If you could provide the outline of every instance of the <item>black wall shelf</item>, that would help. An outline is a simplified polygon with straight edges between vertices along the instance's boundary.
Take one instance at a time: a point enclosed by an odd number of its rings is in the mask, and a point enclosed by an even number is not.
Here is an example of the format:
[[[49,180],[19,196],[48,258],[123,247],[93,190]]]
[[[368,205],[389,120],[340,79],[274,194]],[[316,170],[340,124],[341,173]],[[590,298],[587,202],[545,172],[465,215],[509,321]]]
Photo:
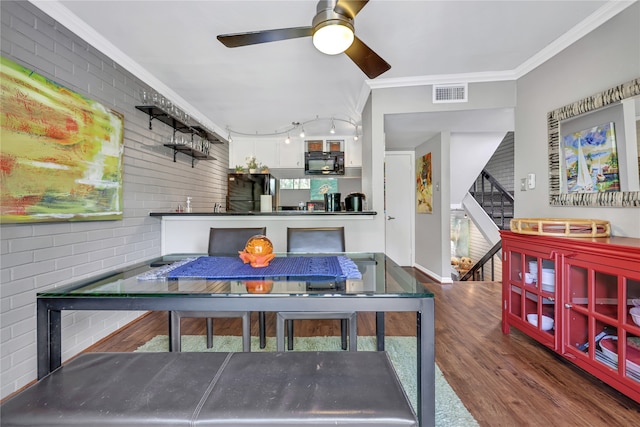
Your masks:
[[[188,155],[192,158],[192,167],[193,169],[195,160],[215,160],[217,159],[204,152],[193,148],[191,146],[184,144],[164,144],[165,147],[173,148],[174,152],[173,161],[176,162],[176,156],[178,152]]]
[[[201,124],[190,125],[176,118],[165,111],[161,108],[156,106],[136,106],[135,108],[149,115],[149,129],[152,130],[152,121],[155,119],[170,126],[175,130],[187,134],[192,134],[197,135],[213,144],[223,144],[223,142],[216,134],[200,125]]]
[[[152,130],[152,121],[155,119],[170,126],[175,130],[184,133],[190,134],[195,133],[193,129],[185,123],[170,115],[166,112],[160,108],[156,106],[136,106],[135,108],[139,110],[144,112],[149,115],[149,129]]]
[[[192,168],[195,164],[195,160],[217,160],[208,154],[208,144],[223,144],[223,142],[216,134],[209,130],[198,124],[192,126],[171,115],[161,108],[157,106],[136,106],[135,108],[149,115],[149,129],[152,130],[152,121],[155,119],[173,128],[174,138],[176,131],[186,134],[190,134],[192,137],[191,143],[193,144],[193,136],[196,135],[206,141],[207,147],[203,141],[201,151],[188,144],[174,144],[168,143],[162,145],[173,149],[173,159],[176,163],[176,157],[178,152],[188,155],[192,158]]]

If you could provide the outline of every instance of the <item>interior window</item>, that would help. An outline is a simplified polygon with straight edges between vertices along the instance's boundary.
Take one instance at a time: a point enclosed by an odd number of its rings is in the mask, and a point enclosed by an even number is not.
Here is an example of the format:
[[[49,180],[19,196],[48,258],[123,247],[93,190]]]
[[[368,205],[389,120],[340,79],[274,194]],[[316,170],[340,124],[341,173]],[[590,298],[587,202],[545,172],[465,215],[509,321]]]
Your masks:
[[[279,187],[282,190],[291,190],[306,189],[310,189],[310,178],[297,178],[295,179],[280,179],[279,182],[280,182]]]

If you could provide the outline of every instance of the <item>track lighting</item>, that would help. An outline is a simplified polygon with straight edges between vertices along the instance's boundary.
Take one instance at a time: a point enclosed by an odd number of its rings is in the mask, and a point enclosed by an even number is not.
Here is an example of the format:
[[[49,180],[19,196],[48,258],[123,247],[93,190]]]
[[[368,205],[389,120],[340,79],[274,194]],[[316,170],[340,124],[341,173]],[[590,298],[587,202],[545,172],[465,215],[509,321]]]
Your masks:
[[[345,119],[332,117],[322,117],[316,116],[315,118],[303,121],[304,122],[293,121],[290,126],[274,130],[273,132],[267,132],[263,133],[257,131],[249,133],[231,129],[227,125],[228,137],[230,143],[232,140],[232,134],[250,137],[271,137],[275,136],[286,135],[284,140],[287,144],[291,142],[290,133],[300,127],[299,137],[302,138],[308,137],[304,126],[318,122],[325,122],[330,121],[331,124],[329,132],[331,134],[336,134],[336,129],[335,122],[343,122],[355,128],[354,140],[358,140],[359,136],[358,124],[353,119],[349,118]],[[315,129],[312,125],[312,136],[318,134],[318,129]],[[341,127],[340,131],[342,135],[343,131]]]

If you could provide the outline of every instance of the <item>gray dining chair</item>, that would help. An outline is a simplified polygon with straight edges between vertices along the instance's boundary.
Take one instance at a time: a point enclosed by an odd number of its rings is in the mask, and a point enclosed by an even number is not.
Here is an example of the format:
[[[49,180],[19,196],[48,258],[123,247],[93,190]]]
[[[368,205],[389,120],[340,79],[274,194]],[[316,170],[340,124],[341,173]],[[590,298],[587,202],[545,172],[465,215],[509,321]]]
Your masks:
[[[238,252],[243,250],[249,238],[255,235],[266,235],[266,227],[259,228],[210,228],[209,236],[208,251],[208,256],[225,255],[238,255]],[[207,336],[207,348],[213,347],[213,318],[227,318],[238,317],[242,318],[243,326],[243,351],[250,351],[245,348],[247,340],[250,344],[250,312],[233,312],[219,311],[215,312],[203,311],[174,311],[171,313],[172,319],[172,324],[179,325],[180,319],[184,317],[191,318],[206,318]],[[259,326],[260,348],[266,347],[265,312],[259,312]],[[172,342],[178,343],[178,348],[173,351],[180,351],[180,339],[175,339],[172,337]],[[172,336],[174,335],[174,327],[171,331]],[[179,334],[179,326],[175,332]]]
[[[319,228],[287,228],[287,252],[294,253],[336,253],[345,252],[345,246],[344,227],[323,227]],[[357,312],[277,312],[277,322],[286,322],[287,340],[287,350],[293,350],[294,333],[293,320],[336,319],[341,319],[341,343],[343,351],[347,349],[347,330],[349,334],[348,348],[352,351],[357,351]]]

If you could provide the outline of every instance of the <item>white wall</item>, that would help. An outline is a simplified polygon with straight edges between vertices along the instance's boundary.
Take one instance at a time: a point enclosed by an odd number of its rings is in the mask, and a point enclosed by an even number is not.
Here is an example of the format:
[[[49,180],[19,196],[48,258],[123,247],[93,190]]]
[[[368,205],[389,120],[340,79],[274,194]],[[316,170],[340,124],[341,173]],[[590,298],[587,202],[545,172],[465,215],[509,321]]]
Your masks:
[[[384,118],[385,114],[451,111],[502,108],[514,108],[516,99],[515,82],[486,82],[469,84],[469,103],[432,104],[431,85],[424,86],[377,89],[373,90],[369,100],[371,107],[367,106],[363,115],[363,148],[363,191],[370,175],[372,180],[371,191],[371,198],[380,202],[374,209],[381,214],[384,197],[384,178],[382,173],[384,164]],[[443,129],[446,141],[438,144],[438,157],[433,158],[433,180],[440,182],[440,190],[434,192],[434,216],[430,219],[416,220],[415,226],[416,244],[416,265],[438,280],[450,281],[450,182],[450,131]],[[376,231],[384,240],[384,215],[378,215],[376,222]],[[371,152],[371,171],[365,165],[365,153]],[[431,251],[436,256],[428,259],[422,255]],[[415,188],[407,188],[407,195],[415,193]],[[428,241],[432,245],[423,249],[421,245]],[[436,142],[426,142],[430,147],[433,143],[435,149]]]
[[[468,193],[469,189],[500,144],[505,135],[504,132],[497,133],[491,132],[492,133],[451,133],[451,167],[450,180],[451,192],[450,203],[453,205],[460,205],[464,196]]]
[[[0,277],[1,310],[0,319],[0,372],[1,398],[6,396],[36,378],[36,334],[35,301],[37,292],[57,287],[125,265],[136,263],[160,255],[160,220],[149,216],[149,212],[173,209],[190,195],[195,209],[213,208],[215,202],[225,203],[228,145],[213,145],[211,154],[219,160],[211,162],[199,161],[193,169],[189,158],[180,154],[173,163],[173,153],[161,145],[171,130],[161,122],[153,121],[153,130],[149,130],[148,116],[134,108],[142,82],[29,3],[25,2],[1,1],[1,19],[2,55],[124,115],[124,218],[120,221],[106,221],[34,224],[1,224],[0,251],[2,258]],[[63,360],[67,359],[139,316],[138,312],[68,312],[63,315]]]
[[[548,174],[547,129],[546,116],[548,112],[614,86],[640,77],[640,3],[636,3],[548,61],[517,81],[518,101],[516,112],[515,143],[515,184],[529,173],[536,173],[537,185],[535,190],[515,191],[515,217],[586,218],[609,220],[612,225],[612,234],[619,236],[640,237],[640,213],[638,208],[571,207],[550,206],[548,198]]]

